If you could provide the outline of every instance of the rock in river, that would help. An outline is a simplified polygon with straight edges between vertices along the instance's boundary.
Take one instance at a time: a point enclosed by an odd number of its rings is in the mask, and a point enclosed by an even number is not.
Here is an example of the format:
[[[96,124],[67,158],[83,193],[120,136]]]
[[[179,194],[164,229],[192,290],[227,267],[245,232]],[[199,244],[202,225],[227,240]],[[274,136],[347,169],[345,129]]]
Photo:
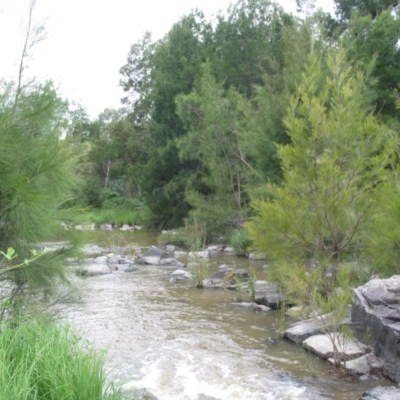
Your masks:
[[[154,246],[153,246],[140,258],[139,262],[144,264],[159,265],[174,266],[178,268],[182,268],[186,265],[169,256],[169,254],[162,250]]]
[[[396,382],[400,382],[400,274],[387,279],[373,279],[364,285],[353,290],[353,299],[351,315],[354,328],[360,340],[368,340],[374,351],[375,355],[379,357],[384,363],[384,374]]]

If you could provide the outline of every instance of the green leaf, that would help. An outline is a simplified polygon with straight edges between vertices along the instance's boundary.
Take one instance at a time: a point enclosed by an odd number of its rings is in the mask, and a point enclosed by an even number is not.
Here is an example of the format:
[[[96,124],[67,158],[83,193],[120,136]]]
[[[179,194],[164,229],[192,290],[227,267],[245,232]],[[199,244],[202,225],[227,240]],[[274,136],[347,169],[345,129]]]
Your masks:
[[[12,258],[15,254],[15,249],[11,247],[10,246],[7,250],[7,254],[9,257],[9,259],[13,259]]]

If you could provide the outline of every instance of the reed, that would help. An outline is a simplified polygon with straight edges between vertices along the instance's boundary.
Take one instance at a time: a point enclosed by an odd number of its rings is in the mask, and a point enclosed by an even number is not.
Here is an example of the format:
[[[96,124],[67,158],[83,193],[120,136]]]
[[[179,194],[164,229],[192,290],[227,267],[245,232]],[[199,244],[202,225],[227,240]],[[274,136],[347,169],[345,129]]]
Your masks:
[[[104,368],[104,354],[95,353],[92,347],[82,340],[67,325],[56,325],[45,319],[33,320],[3,323],[0,335],[0,400],[19,399],[27,399],[54,400],[63,399],[80,400],[121,399],[120,392],[107,383],[107,378]]]

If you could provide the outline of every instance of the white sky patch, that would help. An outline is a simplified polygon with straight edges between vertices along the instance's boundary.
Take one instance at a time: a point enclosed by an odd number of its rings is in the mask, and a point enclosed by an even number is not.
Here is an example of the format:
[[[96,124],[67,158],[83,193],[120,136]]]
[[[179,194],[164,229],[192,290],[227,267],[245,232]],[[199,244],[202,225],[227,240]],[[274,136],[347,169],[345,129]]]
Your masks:
[[[232,0],[44,0],[37,0],[34,16],[35,23],[44,22],[47,38],[33,49],[26,76],[36,76],[39,80],[52,79],[59,88],[59,92],[62,97],[80,102],[93,118],[106,108],[119,108],[121,99],[124,94],[119,85],[120,76],[119,70],[125,63],[131,45],[141,38],[146,30],[150,31],[154,40],[166,34],[175,22],[195,8],[202,10],[208,20],[219,11],[227,9]],[[27,22],[30,0],[0,0],[0,77],[8,80],[16,78],[23,44],[22,25]],[[280,0],[280,4],[290,11],[295,11],[295,0]],[[329,0],[325,0],[329,4],[333,4]]]

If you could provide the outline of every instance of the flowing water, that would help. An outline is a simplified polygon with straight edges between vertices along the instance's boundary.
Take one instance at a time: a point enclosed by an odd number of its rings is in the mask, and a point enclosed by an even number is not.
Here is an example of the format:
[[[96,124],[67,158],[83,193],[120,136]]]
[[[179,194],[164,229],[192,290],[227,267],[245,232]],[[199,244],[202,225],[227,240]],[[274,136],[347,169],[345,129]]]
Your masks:
[[[336,378],[326,363],[304,353],[295,345],[285,340],[277,340],[277,330],[280,319],[278,311],[265,314],[247,310],[233,308],[231,303],[236,301],[237,294],[231,291],[194,289],[191,281],[171,283],[168,277],[174,268],[154,266],[140,266],[138,271],[128,273],[115,271],[113,274],[79,279],[81,301],[61,306],[60,313],[74,324],[98,348],[108,350],[107,360],[113,376],[127,391],[137,388],[145,388],[160,400],[201,400],[206,399],[277,400],[358,399],[366,389],[379,385],[387,385],[385,381]],[[220,257],[210,259],[214,268],[223,263],[254,268],[257,272],[258,278],[263,279],[262,263],[249,264],[249,260],[231,256]],[[147,246],[156,243],[154,234],[142,232],[124,234],[124,241]],[[96,243],[101,245],[104,238],[98,237]]]

